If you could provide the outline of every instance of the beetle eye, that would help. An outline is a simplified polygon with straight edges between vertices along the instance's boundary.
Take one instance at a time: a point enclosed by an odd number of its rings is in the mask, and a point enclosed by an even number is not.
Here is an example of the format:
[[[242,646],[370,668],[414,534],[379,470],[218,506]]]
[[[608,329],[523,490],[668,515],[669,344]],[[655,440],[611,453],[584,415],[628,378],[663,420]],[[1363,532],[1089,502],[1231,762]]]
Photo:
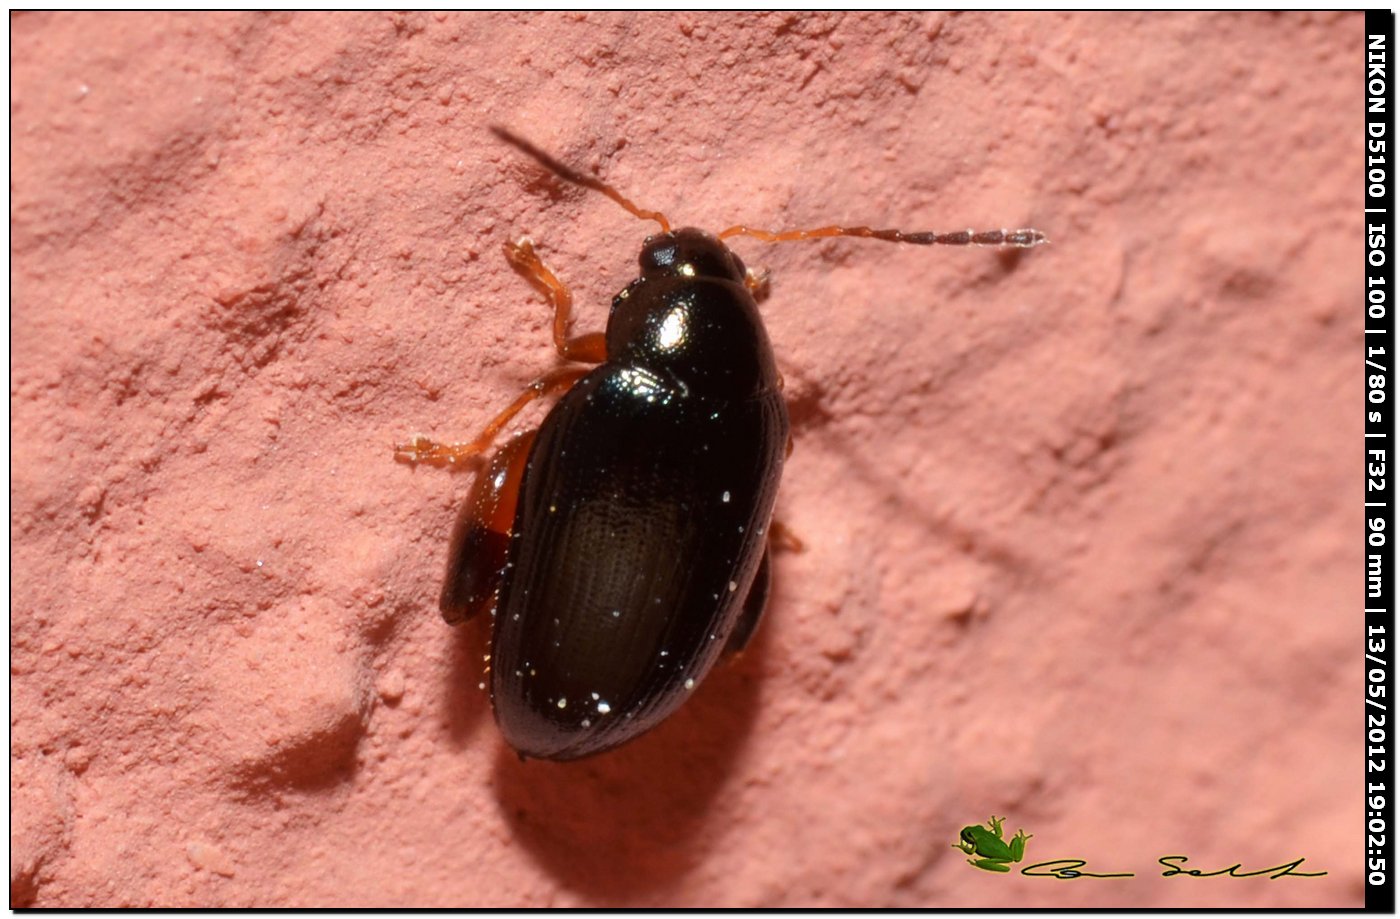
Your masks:
[[[640,260],[643,273],[677,273],[688,278],[700,277],[723,278],[742,281],[745,275],[743,263],[718,240],[699,230],[685,228],[671,233],[650,237],[642,249]]]
[[[661,268],[669,267],[676,262],[679,252],[679,248],[674,238],[669,235],[651,238],[644,247],[640,256],[640,263],[644,272]]]

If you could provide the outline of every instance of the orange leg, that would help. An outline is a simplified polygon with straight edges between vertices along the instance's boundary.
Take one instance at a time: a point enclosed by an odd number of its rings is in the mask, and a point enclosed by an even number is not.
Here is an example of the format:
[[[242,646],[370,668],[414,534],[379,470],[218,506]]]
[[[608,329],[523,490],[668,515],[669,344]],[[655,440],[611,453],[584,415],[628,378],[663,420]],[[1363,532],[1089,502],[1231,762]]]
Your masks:
[[[512,438],[496,452],[486,470],[477,477],[456,522],[450,544],[446,576],[440,598],[440,610],[449,624],[460,623],[492,607],[506,563],[520,485],[536,431],[529,431]]]
[[[569,290],[539,258],[528,238],[504,246],[506,256],[514,268],[528,279],[554,306],[553,338],[558,355],[567,360],[599,365],[607,359],[604,333],[595,333],[569,338],[567,334],[572,312],[572,296]],[[445,444],[436,442],[423,435],[416,435],[408,442],[394,445],[395,458],[412,463],[422,462],[447,464],[478,455],[486,450],[495,436],[516,414],[532,401],[568,388],[590,370],[585,367],[568,367],[555,370],[537,379],[513,402],[486,426],[474,440],[465,443]]]
[[[767,270],[757,272],[747,268],[744,283],[757,303],[762,303],[767,299],[771,291],[770,274]]]
[[[783,551],[800,553],[805,551],[805,544],[795,534],[791,529],[777,520],[772,520],[769,529],[770,542],[773,548]]]
[[[576,366],[557,369],[533,381],[506,409],[501,412],[470,442],[451,444],[437,443],[422,435],[416,435],[409,442],[395,445],[395,458],[412,463],[424,462],[436,464],[449,464],[480,454],[488,448],[496,435],[522,409],[535,400],[568,389],[593,368]]]
[[[597,364],[607,360],[604,333],[592,333],[572,338],[568,337],[573,301],[569,290],[542,261],[535,252],[531,240],[523,238],[518,242],[504,244],[504,251],[512,266],[552,303],[555,309],[553,336],[556,349],[560,356],[566,360]]]

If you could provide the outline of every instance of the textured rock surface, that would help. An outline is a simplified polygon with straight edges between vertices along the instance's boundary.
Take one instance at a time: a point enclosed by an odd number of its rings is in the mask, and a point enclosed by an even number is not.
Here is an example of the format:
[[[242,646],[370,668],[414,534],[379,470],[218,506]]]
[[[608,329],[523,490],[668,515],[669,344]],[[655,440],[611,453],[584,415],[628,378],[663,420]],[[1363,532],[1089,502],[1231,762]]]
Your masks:
[[[1361,904],[1360,409],[1359,15],[592,16],[31,15],[13,19],[12,903],[42,905],[1274,905]],[[845,241],[736,248],[775,277],[768,313],[798,436],[778,511],[809,549],[780,557],[771,616],[747,656],[714,674],[675,719],[635,745],[578,765],[519,764],[501,744],[480,690],[483,629],[448,630],[434,608],[447,532],[470,477],[394,464],[387,446],[412,431],[466,436],[552,361],[546,308],[500,257],[501,242],[527,231],[579,296],[581,329],[599,329],[648,229],[600,197],[557,185],[484,130],[501,121],[685,225],[816,225],[839,220],[915,228],[1036,225],[1055,245],[1022,256]],[[1032,858],[1077,857],[1136,879],[1068,882],[976,872],[949,846],[960,827],[995,812],[1033,833]],[[1154,860],[1178,852],[1200,867],[1275,865],[1304,855],[1321,879],[1160,879]]]

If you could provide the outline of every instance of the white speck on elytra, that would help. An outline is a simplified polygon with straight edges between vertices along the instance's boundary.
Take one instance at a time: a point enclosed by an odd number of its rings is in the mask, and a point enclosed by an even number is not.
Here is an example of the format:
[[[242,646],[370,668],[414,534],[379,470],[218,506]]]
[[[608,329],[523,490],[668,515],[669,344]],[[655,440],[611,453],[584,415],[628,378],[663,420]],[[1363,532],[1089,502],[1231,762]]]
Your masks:
[[[561,698],[557,701],[557,706],[560,710],[566,708],[567,702],[566,698]]]
[[[615,618],[619,618],[621,614],[620,615],[620,610],[613,610],[611,615]]]
[[[737,587],[737,583],[732,580],[728,582],[728,591],[732,592],[736,591]]]
[[[595,692],[596,693],[591,693],[591,698],[596,701],[600,698],[599,694]]]
[[[611,711],[610,704],[605,701],[599,701],[597,705],[597,711],[601,714],[606,714]]]
[[[684,687],[687,691],[694,689],[695,682],[692,678],[687,678],[684,683]]]
[[[722,503],[729,503],[731,499],[731,493],[727,490],[722,493]]]
[[[587,728],[591,726],[591,721],[586,718],[582,720],[581,725],[582,727]]]

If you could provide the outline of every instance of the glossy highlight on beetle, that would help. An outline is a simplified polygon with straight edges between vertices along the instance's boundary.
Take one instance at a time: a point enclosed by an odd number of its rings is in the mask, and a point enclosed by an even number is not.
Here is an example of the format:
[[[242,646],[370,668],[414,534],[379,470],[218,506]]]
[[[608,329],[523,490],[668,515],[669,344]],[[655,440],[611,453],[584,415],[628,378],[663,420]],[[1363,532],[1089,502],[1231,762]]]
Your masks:
[[[834,227],[774,232],[735,226],[716,236],[695,228],[672,229],[664,215],[643,209],[595,178],[578,173],[499,127],[493,131],[567,181],[600,191],[640,218],[655,220],[662,229],[642,245],[639,276],[614,297],[605,333],[568,337],[573,297],[525,239],[505,247],[509,262],[553,303],[555,350],[569,364],[538,378],[472,441],[453,446],[418,437],[395,448],[401,460],[450,463],[482,454],[518,412],[537,398],[563,393],[538,428],[503,443],[475,482],[455,527],[439,606],[453,625],[485,611],[494,615],[488,683],[496,720],[508,743],[523,757],[568,760],[603,752],[646,733],[682,705],[724,653],[741,651],[758,626],[769,593],[772,515],[784,460],[790,448],[789,421],[776,363],[754,294],[765,287],[722,239],[743,234],[770,241],[853,236],[916,244],[1031,246],[1045,239],[1034,229],[936,234]]]

